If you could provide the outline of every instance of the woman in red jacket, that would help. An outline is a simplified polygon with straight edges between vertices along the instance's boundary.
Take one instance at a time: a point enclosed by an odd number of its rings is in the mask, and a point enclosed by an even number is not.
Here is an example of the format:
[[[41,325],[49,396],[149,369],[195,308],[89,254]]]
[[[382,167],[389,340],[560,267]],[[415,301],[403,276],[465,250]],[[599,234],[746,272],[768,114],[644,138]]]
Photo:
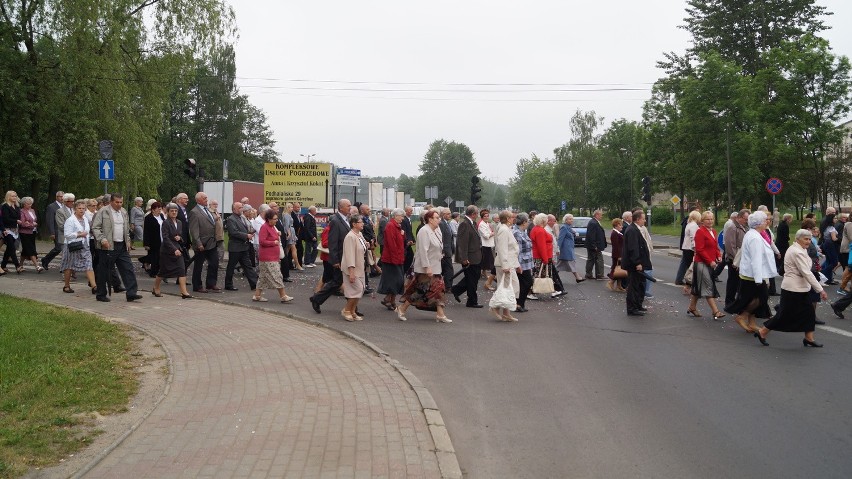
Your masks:
[[[713,271],[721,259],[720,251],[717,243],[716,234],[712,227],[714,219],[714,214],[706,210],[701,217],[701,225],[695,234],[694,239],[695,246],[694,251],[694,261],[690,303],[687,314],[697,317],[702,316],[697,310],[697,303],[700,296],[706,298],[715,319],[725,317],[725,313],[721,312],[716,305],[715,298],[719,297],[713,276]]]
[[[534,225],[529,234],[532,244],[532,250],[534,263],[532,272],[535,277],[552,277],[554,284],[554,291],[550,297],[557,297],[566,294],[563,286],[558,274],[553,267],[553,244],[554,238],[544,227],[547,222],[547,214],[540,213],[535,216],[533,221]]]
[[[388,310],[396,310],[396,296],[404,293],[404,272],[403,268],[405,255],[404,234],[400,226],[404,217],[404,211],[400,209],[394,209],[391,214],[391,220],[387,222],[384,233],[384,241],[381,253],[382,270],[377,292],[386,296],[381,302]]]

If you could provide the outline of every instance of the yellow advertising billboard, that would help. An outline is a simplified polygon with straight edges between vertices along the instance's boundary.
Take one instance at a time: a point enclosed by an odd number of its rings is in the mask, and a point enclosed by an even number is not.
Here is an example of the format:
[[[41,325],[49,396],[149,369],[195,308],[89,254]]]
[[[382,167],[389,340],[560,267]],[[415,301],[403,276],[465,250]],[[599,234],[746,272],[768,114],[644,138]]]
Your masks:
[[[265,163],[264,174],[264,194],[266,203],[273,201],[282,203],[298,201],[304,205],[328,206],[329,196],[329,188],[331,177],[331,163],[291,163],[275,162],[273,163]]]

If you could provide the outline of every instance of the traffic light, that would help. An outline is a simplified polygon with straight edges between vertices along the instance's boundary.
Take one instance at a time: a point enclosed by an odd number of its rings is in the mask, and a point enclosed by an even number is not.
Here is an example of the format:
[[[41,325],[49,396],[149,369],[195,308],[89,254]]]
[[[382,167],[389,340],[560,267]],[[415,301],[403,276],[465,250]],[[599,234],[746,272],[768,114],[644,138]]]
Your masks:
[[[642,198],[646,203],[650,204],[652,198],[651,189],[651,179],[648,175],[642,178],[643,187],[642,185],[642,191],[643,195]]]
[[[483,189],[479,186],[480,180],[477,175],[471,178],[471,186],[470,190],[471,194],[471,198],[470,204],[476,204],[481,197],[480,191]]]
[[[189,158],[185,160],[185,165],[184,171],[190,178],[195,179],[197,178],[196,162],[193,158]]]

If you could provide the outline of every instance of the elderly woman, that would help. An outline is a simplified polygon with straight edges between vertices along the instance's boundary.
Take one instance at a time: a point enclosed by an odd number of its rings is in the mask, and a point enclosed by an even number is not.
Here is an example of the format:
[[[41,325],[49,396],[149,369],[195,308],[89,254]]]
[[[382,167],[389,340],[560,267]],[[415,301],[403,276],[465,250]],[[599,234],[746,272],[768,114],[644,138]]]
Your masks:
[[[417,233],[417,246],[414,262],[412,266],[416,276],[406,286],[403,298],[404,303],[396,309],[399,320],[406,321],[405,313],[410,305],[414,305],[417,309],[430,310],[436,310],[436,322],[447,323],[453,322],[444,314],[444,284],[441,272],[441,260],[443,256],[443,240],[439,225],[441,218],[437,211],[429,210],[423,216],[424,225]]]
[[[683,241],[681,245],[682,256],[681,261],[676,274],[675,281],[675,285],[683,285],[686,272],[690,264],[693,263],[695,252],[694,238],[696,233],[699,229],[699,225],[702,221],[702,215],[696,210],[692,210],[687,217],[687,223],[684,228],[684,232]],[[684,292],[689,293],[688,287],[684,285]]]
[[[346,275],[343,282],[343,291],[346,302],[341,314],[346,321],[358,321],[362,319],[357,313],[357,307],[366,287],[365,259],[367,244],[362,234],[364,223],[362,216],[356,214],[349,217],[350,230],[344,238],[340,268]]]
[[[258,272],[258,279],[252,301],[263,302],[269,301],[262,294],[263,289],[277,289],[282,303],[289,303],[294,299],[287,295],[284,288],[284,282],[279,262],[281,247],[280,235],[276,225],[278,221],[278,214],[272,209],[268,207],[263,217],[265,221],[258,231],[258,240],[259,246],[258,257],[259,261]]]
[[[134,205],[130,210],[129,215],[132,238],[136,241],[143,239],[143,227],[145,219],[145,211],[142,207],[144,201],[142,197],[136,197],[134,200]]]
[[[178,217],[179,207],[174,203],[169,203],[166,207],[167,217],[163,220],[160,231],[161,242],[155,253],[159,256],[157,262],[158,268],[154,285],[152,289],[152,294],[157,297],[161,297],[160,286],[164,278],[176,278],[183,299],[189,299],[193,297],[188,291],[186,285],[186,267],[183,257],[186,252],[183,246],[183,239],[181,235],[184,227]],[[149,235],[148,226],[146,226],[144,234]],[[149,250],[149,255],[155,254],[153,250]],[[155,207],[160,208],[158,201]]]
[[[563,218],[559,231],[558,238],[558,261],[556,267],[556,271],[563,271],[572,272],[575,277],[577,283],[585,282],[585,278],[580,274],[575,262],[575,240],[579,235],[573,228],[573,224],[574,218],[572,214],[565,214]]]
[[[803,347],[823,347],[823,344],[815,342],[814,335],[816,317],[808,296],[809,292],[816,291],[822,300],[827,300],[827,294],[811,272],[812,262],[807,253],[807,248],[811,241],[812,233],[805,229],[801,229],[796,232],[795,243],[788,248],[784,258],[784,268],[785,272],[781,286],[781,301],[776,315],[767,321],[754,335],[764,346],[768,346],[766,338],[770,331],[797,332],[804,332]]]
[[[621,285],[621,281],[613,277],[616,266],[620,263],[623,250],[624,239],[623,238],[623,220],[620,218],[614,218],[611,223],[612,228],[610,236],[610,242],[612,246],[612,254],[611,258],[612,262],[611,269],[607,276],[609,277],[609,281],[607,283],[607,288],[613,291],[621,292],[625,292],[625,290]]]
[[[157,277],[159,269],[160,259],[160,249],[162,242],[162,226],[164,222],[164,218],[162,214],[162,204],[156,201],[151,204],[150,213],[144,217],[144,225],[142,238],[144,248],[147,252],[146,256],[140,259],[148,273],[152,277]]]
[[[717,243],[716,234],[712,227],[714,220],[713,213],[708,211],[699,215],[701,226],[693,232],[687,233],[691,239],[690,244],[691,250],[694,254],[693,276],[691,280],[691,297],[687,314],[697,317],[702,316],[697,310],[697,304],[699,297],[704,297],[712,311],[714,320],[726,316],[718,308],[715,301],[719,296],[715,283],[713,272],[717,265],[722,259]],[[692,224],[693,213],[699,213],[696,211],[692,211],[687,228]]]
[[[38,225],[36,211],[32,208],[34,201],[32,197],[22,197],[21,202],[20,221],[18,230],[22,249],[21,254],[21,265],[23,266],[24,261],[28,260],[32,261],[38,273],[41,273],[44,269],[38,261],[38,254],[36,248],[36,229]]]
[[[480,220],[477,224],[477,231],[480,237],[481,245],[482,259],[480,265],[482,275],[486,278],[484,285],[485,290],[494,290],[493,281],[495,278],[494,251],[495,239],[490,217],[490,212],[487,208],[480,211]]]
[[[5,200],[0,209],[0,219],[2,219],[2,229],[3,241],[6,246],[0,267],[0,276],[4,275],[8,273],[6,267],[10,259],[15,267],[18,274],[23,273],[23,267],[18,260],[15,244],[19,237],[20,213],[21,209],[19,205],[17,193],[13,191],[6,191]]]
[[[73,214],[65,221],[63,229],[65,241],[60,269],[64,272],[64,282],[63,293],[74,293],[70,286],[72,271],[85,272],[90,286],[94,292],[96,283],[92,265],[92,259],[88,241],[91,225],[84,216],[86,209],[86,199],[75,200]]]
[[[380,302],[389,310],[396,310],[396,296],[404,293],[404,274],[403,267],[405,254],[404,249],[404,233],[400,226],[404,217],[404,210],[396,208],[392,211],[390,219],[387,223],[383,235],[383,245],[381,251],[382,271],[377,292],[386,296]]]
[[[532,270],[534,262],[532,255],[532,242],[528,236],[529,216],[525,213],[519,213],[515,219],[512,233],[519,247],[518,257],[519,265],[517,274],[519,283],[519,293],[517,297],[517,301],[516,312],[522,313],[529,311],[525,307],[525,303],[532,287],[533,283]]]
[[[547,214],[539,213],[534,217],[533,221],[534,227],[529,231],[529,236],[532,242],[532,248],[534,263],[533,274],[539,277],[549,277],[553,278],[555,291],[551,293],[551,297],[557,297],[566,294],[562,285],[558,278],[554,273],[552,261],[553,251],[553,236],[544,229],[547,222]]]
[[[774,252],[761,233],[767,228],[767,215],[761,211],[756,211],[748,217],[749,230],[743,238],[741,257],[738,271],[740,283],[736,298],[724,311],[735,315],[735,321],[747,332],[757,332],[758,328],[755,318],[769,319],[770,315],[768,303],[768,291],[766,280],[777,275]]]
[[[517,274],[522,272],[519,260],[519,246],[513,235],[511,224],[512,218],[512,211],[504,210],[498,214],[498,223],[495,233],[495,255],[496,283],[498,287],[510,286],[513,293],[513,297],[517,298],[520,290]],[[518,320],[511,315],[509,308],[492,305],[489,311],[502,321],[513,322]],[[491,301],[494,301],[498,294],[494,294]],[[516,305],[511,309],[516,309]]]

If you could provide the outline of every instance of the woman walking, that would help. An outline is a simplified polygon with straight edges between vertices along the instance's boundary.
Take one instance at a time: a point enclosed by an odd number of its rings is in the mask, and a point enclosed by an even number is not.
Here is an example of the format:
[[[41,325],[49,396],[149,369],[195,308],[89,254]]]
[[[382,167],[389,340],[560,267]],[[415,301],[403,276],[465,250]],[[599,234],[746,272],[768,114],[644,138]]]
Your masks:
[[[715,215],[708,211],[698,215],[702,225],[696,230],[686,233],[685,237],[690,239],[689,250],[684,249],[684,255],[689,251],[694,254],[693,276],[691,280],[691,297],[687,314],[697,317],[702,316],[697,310],[697,304],[699,297],[705,298],[712,312],[714,319],[724,318],[725,314],[718,309],[715,299],[719,297],[713,276],[714,269],[721,260],[720,251],[717,246],[716,234],[712,227]],[[687,231],[692,224],[696,224],[693,220],[693,213],[699,214],[694,210],[690,215]],[[687,245],[686,239],[682,245]]]
[[[404,273],[403,269],[404,259],[404,234],[400,226],[405,212],[401,209],[394,209],[383,233],[383,245],[381,249],[381,257],[382,271],[377,292],[386,296],[380,302],[389,310],[396,310],[396,296],[404,293]]]
[[[550,296],[553,298],[566,294],[558,275],[554,270],[552,262],[553,252],[553,236],[544,229],[547,221],[547,215],[542,213],[538,213],[533,220],[534,225],[529,234],[532,244],[532,249],[534,262],[533,273],[542,277],[549,277],[553,279],[554,291]]]
[[[574,274],[576,283],[580,283],[586,280],[579,271],[576,265],[575,254],[575,240],[578,235],[573,228],[573,224],[574,218],[572,214],[566,214],[563,218],[563,223],[560,227],[558,237],[558,248],[559,246],[558,261],[556,267],[556,271],[566,271]]]
[[[735,321],[747,332],[757,332],[758,328],[755,318],[769,319],[770,315],[768,303],[768,289],[764,280],[777,276],[774,253],[772,249],[760,233],[768,226],[766,214],[761,211],[756,211],[748,217],[749,230],[744,236],[742,245],[741,259],[738,270],[740,281],[740,285],[734,302],[725,308],[727,312],[735,315]]]
[[[532,270],[534,262],[532,254],[532,242],[528,235],[529,216],[525,213],[519,213],[515,220],[515,224],[512,231],[514,238],[518,245],[518,258],[519,266],[517,275],[519,284],[519,292],[516,300],[517,304],[515,311],[519,313],[529,312],[525,304],[533,284]]]
[[[65,243],[63,247],[63,254],[60,268],[64,275],[64,282],[63,293],[75,293],[70,286],[71,272],[85,272],[89,285],[94,293],[96,289],[96,282],[92,265],[92,257],[89,248],[88,237],[90,233],[91,224],[86,219],[84,215],[86,208],[86,200],[82,199],[75,201],[73,215],[64,222],[64,233]]]
[[[0,216],[2,216],[2,229],[3,241],[6,246],[0,267],[0,276],[7,274],[9,272],[6,267],[10,259],[18,274],[23,273],[23,266],[19,263],[16,250],[16,242],[19,237],[19,226],[21,221],[20,210],[17,193],[13,191],[6,191],[5,200],[0,209]]]
[[[160,250],[163,239],[162,234],[164,219],[162,215],[162,204],[157,201],[151,204],[150,213],[144,217],[144,226],[142,232],[143,247],[147,251],[147,255],[139,261],[148,266],[147,267],[148,276],[157,277],[160,265]]]
[[[21,221],[18,229],[19,233],[22,251],[21,252],[21,267],[26,259],[32,261],[38,273],[40,273],[44,270],[38,260],[38,254],[36,248],[36,229],[38,225],[36,211],[32,208],[34,201],[32,197],[25,197],[21,199],[22,208],[20,214]]]
[[[424,225],[417,234],[417,247],[413,267],[416,276],[406,286],[403,298],[404,303],[397,308],[398,320],[406,321],[405,313],[409,306],[414,305],[417,309],[436,310],[436,322],[447,323],[453,322],[444,314],[444,284],[441,272],[441,259],[443,255],[443,244],[442,235],[439,229],[440,215],[434,210],[430,210],[423,215]]]
[[[258,302],[265,302],[269,301],[262,295],[263,289],[277,289],[282,303],[289,303],[294,299],[285,293],[283,278],[279,262],[282,246],[279,232],[275,225],[278,220],[278,214],[272,209],[268,209],[264,215],[265,222],[261,227],[259,233],[259,256],[258,280],[252,300]]]
[[[161,228],[161,243],[157,250],[159,257],[157,261],[158,268],[152,294],[157,297],[162,297],[160,288],[162,280],[170,278],[176,278],[183,299],[189,299],[193,297],[187,290],[186,281],[186,267],[184,259],[186,252],[182,245],[184,240],[181,236],[183,229],[182,222],[177,219],[179,210],[177,203],[169,203],[166,207],[167,218],[163,220]],[[143,234],[147,236],[149,228],[146,224]],[[159,207],[160,203],[154,203]],[[150,249],[148,255],[152,254]]]
[[[340,268],[346,275],[343,282],[343,291],[346,302],[341,314],[346,321],[358,321],[363,318],[357,314],[357,307],[366,287],[365,259],[367,245],[362,233],[364,226],[364,221],[361,215],[354,214],[349,217],[350,230],[344,238]]]
[[[801,229],[796,232],[795,243],[788,248],[784,258],[784,275],[781,286],[781,299],[777,314],[766,322],[754,335],[764,346],[768,346],[766,339],[770,331],[797,332],[804,332],[803,347],[823,347],[823,344],[816,342],[813,335],[815,329],[816,317],[809,298],[809,293],[813,291],[817,292],[822,300],[827,300],[827,294],[811,272],[812,262],[807,253],[807,248],[811,241],[812,233],[805,229]]]
[[[519,260],[519,249],[518,244],[513,235],[511,225],[512,213],[508,210],[502,210],[498,216],[498,223],[495,235],[495,254],[496,282],[498,288],[510,287],[515,298],[519,295],[520,289],[517,274],[521,272]],[[518,320],[510,314],[510,308],[504,308],[491,307],[490,310],[500,321],[514,322]],[[494,296],[500,295],[500,290]]]
[[[622,230],[623,228],[623,220],[620,218],[615,218],[611,221],[612,228],[610,236],[610,243],[612,244],[611,269],[607,276],[608,276],[607,288],[613,291],[622,292],[626,291],[621,285],[622,279],[615,279],[614,274],[616,266],[620,264],[623,250],[624,239]]]
[[[490,212],[487,208],[480,211],[480,220],[477,225],[477,231],[480,237],[482,258],[480,265],[482,274],[486,279],[484,286],[485,290],[494,291],[493,280],[495,279],[494,262],[494,231],[491,225],[490,216]]]
[[[693,264],[695,252],[695,235],[699,228],[699,223],[703,223],[701,214],[696,209],[689,213],[684,230],[683,241],[681,245],[682,256],[675,279],[675,285],[684,285],[684,277],[690,264]],[[684,286],[684,293],[689,294],[689,288]],[[719,255],[712,255],[715,257]]]

